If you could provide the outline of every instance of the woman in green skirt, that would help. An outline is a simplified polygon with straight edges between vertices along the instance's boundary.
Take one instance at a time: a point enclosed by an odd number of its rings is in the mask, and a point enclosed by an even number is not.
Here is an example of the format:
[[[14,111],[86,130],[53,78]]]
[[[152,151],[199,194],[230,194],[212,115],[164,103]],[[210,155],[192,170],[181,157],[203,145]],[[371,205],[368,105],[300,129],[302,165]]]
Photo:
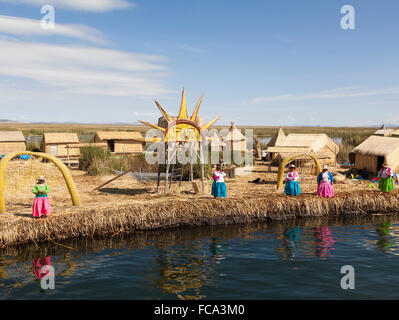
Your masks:
[[[393,190],[394,188],[394,183],[392,177],[392,172],[391,168],[389,168],[387,163],[384,163],[378,175],[379,179],[380,177],[379,185],[379,189],[383,192],[389,192]]]

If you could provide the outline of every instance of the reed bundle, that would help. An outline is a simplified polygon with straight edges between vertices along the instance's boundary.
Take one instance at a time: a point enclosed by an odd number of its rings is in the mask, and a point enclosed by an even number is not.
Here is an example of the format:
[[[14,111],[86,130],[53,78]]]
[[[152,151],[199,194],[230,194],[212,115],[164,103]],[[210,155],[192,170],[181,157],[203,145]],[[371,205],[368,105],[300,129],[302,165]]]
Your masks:
[[[51,240],[60,241],[71,238],[100,236],[107,235],[119,235],[144,230],[150,230],[186,226],[214,225],[257,222],[259,221],[295,219],[305,217],[312,217],[354,215],[362,215],[374,213],[399,213],[399,193],[395,192],[384,194],[374,190],[360,192],[356,191],[344,193],[338,193],[333,199],[324,199],[312,194],[304,194],[298,197],[288,197],[282,194],[274,193],[259,197],[254,197],[223,199],[214,199],[170,200],[166,197],[161,201],[154,203],[133,204],[112,208],[99,208],[55,215],[47,219],[34,219],[30,217],[11,214],[5,214],[0,217],[0,246],[6,246]]]

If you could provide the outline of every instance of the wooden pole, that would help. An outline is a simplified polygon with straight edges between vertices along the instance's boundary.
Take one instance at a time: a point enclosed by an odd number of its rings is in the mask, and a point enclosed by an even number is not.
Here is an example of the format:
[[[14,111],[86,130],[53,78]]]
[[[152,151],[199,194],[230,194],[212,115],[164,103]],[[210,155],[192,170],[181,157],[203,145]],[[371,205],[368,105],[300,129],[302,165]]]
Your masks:
[[[121,177],[134,170],[134,168],[132,168],[120,174],[108,181],[98,187],[97,187],[92,191],[96,191],[98,190],[104,186],[117,179]]]
[[[165,150],[166,154],[166,172],[165,179],[164,194],[166,195],[168,191],[168,181],[169,165],[170,167],[169,160],[169,149],[167,145],[166,146]]]
[[[192,143],[188,144],[190,145],[189,149],[190,157],[190,181],[193,182],[193,147]]]
[[[70,151],[68,150],[70,150],[68,145],[66,146],[67,150],[67,157],[68,167],[70,168],[71,167],[70,160]]]
[[[159,191],[160,181],[161,168],[161,164],[159,162],[158,166],[158,170],[157,183],[157,192]]]
[[[169,183],[169,187],[170,189],[173,182],[173,176],[175,168],[175,164],[172,164],[171,178]]]
[[[203,192],[205,192],[205,188],[204,171],[204,161],[203,157],[202,142],[199,143],[200,151],[200,156],[201,172],[202,189]]]

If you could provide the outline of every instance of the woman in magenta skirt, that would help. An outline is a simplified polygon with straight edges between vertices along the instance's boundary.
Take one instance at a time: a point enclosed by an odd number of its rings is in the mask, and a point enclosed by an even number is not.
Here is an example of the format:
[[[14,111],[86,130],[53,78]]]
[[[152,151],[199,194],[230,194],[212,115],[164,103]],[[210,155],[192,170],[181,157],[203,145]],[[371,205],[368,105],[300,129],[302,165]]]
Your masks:
[[[317,179],[318,186],[317,190],[317,194],[322,197],[329,198],[334,197],[334,191],[333,187],[334,179],[332,175],[329,171],[327,166],[324,166],[322,171],[319,175]]]
[[[45,182],[45,178],[42,176],[37,179],[37,184],[34,186],[32,191],[36,196],[34,200],[32,211],[33,217],[37,218],[42,216],[46,217],[51,213],[50,204],[48,197],[48,194],[50,190],[48,185]]]

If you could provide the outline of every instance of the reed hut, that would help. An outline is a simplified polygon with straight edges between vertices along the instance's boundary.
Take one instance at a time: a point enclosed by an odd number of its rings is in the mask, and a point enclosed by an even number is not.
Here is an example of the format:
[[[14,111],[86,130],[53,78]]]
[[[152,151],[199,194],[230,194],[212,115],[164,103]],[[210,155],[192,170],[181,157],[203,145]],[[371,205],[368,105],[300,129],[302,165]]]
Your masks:
[[[213,132],[213,134],[207,137],[209,149],[209,151],[218,152],[222,152],[224,147],[227,145],[223,142],[222,138],[219,137],[216,132]]]
[[[273,136],[271,140],[267,143],[266,148],[277,146],[281,144],[282,140],[286,138],[286,136],[282,128],[280,127],[276,134]]]
[[[383,128],[378,130],[372,135],[386,137],[391,137],[395,131],[395,129],[387,128]]]
[[[354,154],[355,168],[360,169],[366,169],[372,173],[378,173],[385,161],[396,173],[399,169],[399,139],[394,137],[388,137],[378,136],[372,135],[362,143],[352,150],[352,154]]]
[[[246,144],[247,142],[247,138],[243,135],[239,129],[237,129],[234,122],[231,122],[231,126],[228,132],[222,139],[222,140],[225,144],[227,149],[233,151],[237,151],[246,152],[247,148]]]
[[[399,129],[395,130],[392,134],[392,138],[393,137],[399,138]]]
[[[269,156],[269,160],[273,162],[278,163],[286,158],[296,154],[311,154],[316,156],[323,163],[331,166],[336,164],[336,160],[339,150],[339,146],[329,137],[325,134],[291,134],[285,135],[281,128],[269,143],[267,149]],[[296,159],[298,165],[305,165],[313,162],[307,157]]]
[[[0,131],[0,156],[4,155],[11,152],[15,152],[26,151],[26,142],[23,134],[22,131]]]
[[[80,152],[80,148],[68,148],[71,146],[78,145],[79,141],[77,133],[44,133],[42,138],[41,145],[41,152],[48,153],[58,158],[68,165],[68,166],[77,167],[79,163]]]
[[[115,131],[100,131],[95,133],[93,140],[94,143],[99,143],[103,142],[107,143],[108,148],[111,153],[118,154],[126,154],[143,153],[144,151],[143,147],[144,139],[141,133],[136,131],[129,132]]]

